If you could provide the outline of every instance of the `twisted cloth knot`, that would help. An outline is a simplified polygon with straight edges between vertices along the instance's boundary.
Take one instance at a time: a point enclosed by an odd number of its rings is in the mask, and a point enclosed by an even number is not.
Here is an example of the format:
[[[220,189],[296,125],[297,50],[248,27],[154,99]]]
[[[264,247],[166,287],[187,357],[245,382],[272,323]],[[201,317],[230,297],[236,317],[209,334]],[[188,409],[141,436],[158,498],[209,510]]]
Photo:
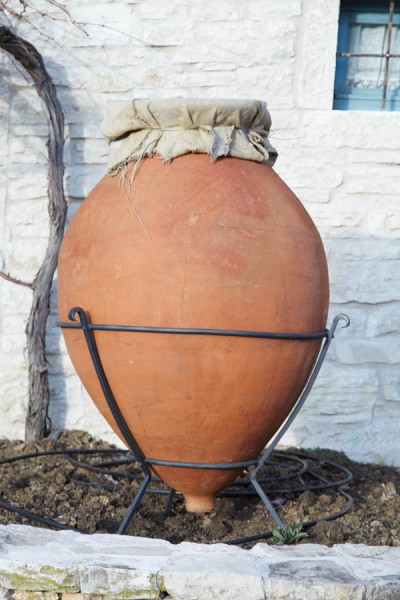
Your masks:
[[[108,165],[110,174],[114,175],[126,169],[146,156],[160,155],[166,161],[188,153],[206,153],[214,160],[220,157],[227,156],[269,163],[272,167],[277,157],[277,153],[268,139],[271,121],[265,102],[254,100],[171,99],[167,100],[156,99],[154,100],[133,100],[110,112],[102,124],[102,131],[110,144],[110,149]]]

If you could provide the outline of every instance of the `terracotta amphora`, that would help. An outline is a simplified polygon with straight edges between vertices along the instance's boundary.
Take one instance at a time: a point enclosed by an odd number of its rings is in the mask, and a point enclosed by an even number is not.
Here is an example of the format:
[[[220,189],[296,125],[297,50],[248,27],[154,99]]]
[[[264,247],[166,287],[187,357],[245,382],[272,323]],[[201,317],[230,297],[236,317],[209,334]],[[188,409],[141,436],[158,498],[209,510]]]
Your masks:
[[[235,157],[231,151],[211,161],[209,153],[184,153],[166,161],[159,148],[140,144],[139,151],[103,178],[84,201],[70,223],[61,250],[58,269],[59,319],[67,322],[70,307],[82,306],[94,323],[163,327],[206,328],[254,331],[310,333],[325,330],[329,292],[326,260],[320,236],[302,204],[273,170],[265,153],[258,160]],[[255,459],[291,411],[310,374],[320,348],[320,340],[289,340],[131,332],[95,331],[95,338],[106,375],[120,410],[143,453],[150,458],[197,463],[231,463]],[[184,494],[188,511],[211,511],[215,495],[241,474],[239,469],[202,469],[156,466],[152,469],[171,487]],[[104,398],[81,330],[63,329],[70,357],[91,398],[116,432],[120,433]],[[258,152],[253,138],[243,126],[244,133]],[[259,127],[254,130],[264,143],[266,138]]]

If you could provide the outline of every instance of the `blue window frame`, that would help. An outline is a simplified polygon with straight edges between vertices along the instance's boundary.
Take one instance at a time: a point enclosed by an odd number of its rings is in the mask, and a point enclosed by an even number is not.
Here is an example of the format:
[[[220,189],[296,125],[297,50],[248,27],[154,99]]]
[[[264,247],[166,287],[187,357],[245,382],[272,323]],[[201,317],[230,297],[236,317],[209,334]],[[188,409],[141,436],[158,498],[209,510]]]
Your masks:
[[[333,108],[341,110],[400,110],[400,0],[363,1],[359,0],[342,0],[339,21],[339,28],[334,97]]]

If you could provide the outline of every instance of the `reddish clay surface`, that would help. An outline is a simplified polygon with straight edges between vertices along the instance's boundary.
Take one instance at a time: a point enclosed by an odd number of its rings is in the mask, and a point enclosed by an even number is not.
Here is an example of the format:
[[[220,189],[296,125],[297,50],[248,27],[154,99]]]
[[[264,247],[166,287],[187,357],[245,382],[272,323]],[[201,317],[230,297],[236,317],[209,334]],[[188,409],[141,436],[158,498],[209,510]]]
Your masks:
[[[329,296],[326,260],[320,236],[301,203],[269,166],[231,157],[212,163],[207,155],[185,155],[167,164],[156,158],[145,159],[138,170],[130,192],[124,194],[118,177],[105,176],[80,207],[67,230],[59,260],[59,317],[65,322],[71,306],[80,306],[90,313],[92,322],[151,326],[217,328],[265,331],[312,332],[325,329]],[[320,346],[319,341],[290,341],[189,335],[96,332],[96,339],[107,376],[121,411],[147,457],[193,462],[234,462],[255,458],[289,413],[308,377]],[[157,473],[172,487],[184,493],[189,511],[210,510],[214,495],[240,474],[236,471],[198,470],[186,468],[156,467]],[[67,346],[76,369],[93,400],[107,420],[116,428],[99,386],[81,331],[64,330]],[[151,238],[145,232],[135,211],[137,210]]]

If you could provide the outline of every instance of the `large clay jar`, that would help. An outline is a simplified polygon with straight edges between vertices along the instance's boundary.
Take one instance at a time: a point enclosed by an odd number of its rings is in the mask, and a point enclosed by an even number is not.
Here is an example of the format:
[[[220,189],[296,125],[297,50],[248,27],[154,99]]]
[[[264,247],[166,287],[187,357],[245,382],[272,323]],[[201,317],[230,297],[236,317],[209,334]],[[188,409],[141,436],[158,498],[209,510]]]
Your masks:
[[[70,224],[63,243],[59,263],[59,318],[66,322],[69,309],[79,305],[89,312],[92,323],[306,333],[325,330],[328,302],[328,281],[326,261],[320,237],[305,208],[270,166],[276,156],[267,139],[269,117],[263,102],[206,102],[172,101],[163,123],[165,103],[136,101],[105,123],[109,139],[119,138],[111,166],[113,174],[106,175],[83,202]],[[151,333],[95,331],[95,337],[108,381],[124,418],[146,457],[184,462],[227,463],[255,459],[289,413],[308,379],[320,347],[320,340],[286,340]],[[185,494],[188,511],[211,510],[214,496],[236,478],[241,471],[168,467],[153,468],[173,488]],[[119,432],[101,391],[83,335],[80,329],[63,329],[66,343],[75,367],[92,399],[113,428]],[[252,158],[243,157],[246,152],[245,143]]]

